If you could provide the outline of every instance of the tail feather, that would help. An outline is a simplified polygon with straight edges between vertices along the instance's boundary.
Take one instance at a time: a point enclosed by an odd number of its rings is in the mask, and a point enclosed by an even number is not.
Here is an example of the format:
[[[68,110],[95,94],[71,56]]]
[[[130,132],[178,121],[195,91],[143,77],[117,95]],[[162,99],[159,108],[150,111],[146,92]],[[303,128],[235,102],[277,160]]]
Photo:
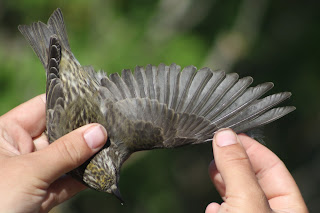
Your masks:
[[[50,38],[55,35],[57,36],[63,48],[71,53],[71,52],[66,31],[62,14],[61,10],[59,8],[53,12],[53,13],[50,17],[47,25],[42,22],[37,22],[30,25],[19,25],[18,28],[19,30],[28,41],[36,54],[39,58],[45,69],[47,70],[48,66],[49,58],[49,52]]]
[[[47,69],[48,57],[48,50],[49,46],[50,38],[53,34],[47,27],[46,25],[41,22],[37,22],[29,26],[24,25],[20,25],[18,28],[19,30],[24,36],[28,41],[38,57],[42,63],[45,69]]]
[[[48,21],[48,26],[51,31],[58,36],[60,42],[63,47],[64,48],[70,52],[71,52],[70,46],[69,44],[68,37],[64,21],[62,12],[59,7],[58,9],[56,9],[50,17]]]

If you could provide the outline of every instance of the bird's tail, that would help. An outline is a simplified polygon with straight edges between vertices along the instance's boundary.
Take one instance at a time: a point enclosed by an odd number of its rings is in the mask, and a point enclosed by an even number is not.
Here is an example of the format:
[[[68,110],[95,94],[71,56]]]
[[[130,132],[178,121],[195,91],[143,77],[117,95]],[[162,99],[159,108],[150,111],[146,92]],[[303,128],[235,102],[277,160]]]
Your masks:
[[[71,50],[69,45],[68,38],[61,10],[57,8],[50,17],[47,24],[39,21],[35,22],[30,25],[19,25],[18,29],[28,41],[37,55],[41,61],[46,71],[48,67],[49,57],[49,52],[50,40],[54,35],[58,40],[63,49],[69,51],[71,54]]]

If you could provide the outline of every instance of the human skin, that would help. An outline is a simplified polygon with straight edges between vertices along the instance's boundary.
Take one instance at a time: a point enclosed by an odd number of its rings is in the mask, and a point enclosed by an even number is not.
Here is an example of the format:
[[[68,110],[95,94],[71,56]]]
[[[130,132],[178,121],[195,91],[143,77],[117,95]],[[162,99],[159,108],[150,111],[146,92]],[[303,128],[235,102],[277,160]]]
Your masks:
[[[46,137],[43,133],[45,129],[45,95],[40,95],[6,113],[0,117],[0,199],[0,212],[47,212],[52,208],[70,198],[77,193],[86,188],[83,184],[72,178],[63,174],[79,166],[83,163],[95,153],[102,148],[107,139],[107,132],[100,124],[92,124],[84,126],[62,137],[50,145]]]
[[[253,139],[243,134],[238,135],[229,129],[222,129],[214,136],[213,143],[213,149],[214,159],[209,167],[209,173],[213,183],[224,201],[222,204],[214,203],[209,204],[206,209],[206,213],[222,213],[226,212],[247,213],[254,213],[258,212],[267,213],[271,212],[292,213],[304,213],[308,212],[307,208],[298,187],[290,173],[283,162],[272,152],[267,148]]]

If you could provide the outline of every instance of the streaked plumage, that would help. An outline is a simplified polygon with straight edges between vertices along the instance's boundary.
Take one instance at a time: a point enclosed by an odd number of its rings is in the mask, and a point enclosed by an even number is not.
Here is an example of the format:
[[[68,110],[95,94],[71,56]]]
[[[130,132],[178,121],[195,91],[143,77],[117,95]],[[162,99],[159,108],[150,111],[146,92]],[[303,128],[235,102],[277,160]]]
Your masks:
[[[73,176],[94,189],[120,195],[117,189],[121,164],[135,151],[159,148],[172,148],[189,144],[198,144],[211,140],[215,131],[220,128],[229,127],[239,133],[271,122],[294,110],[294,107],[272,108],[291,96],[289,91],[260,98],[273,87],[273,83],[264,83],[254,87],[249,87],[254,79],[250,77],[239,78],[236,73],[226,74],[222,71],[213,71],[207,67],[199,70],[193,66],[186,67],[181,71],[180,65],[172,64],[168,66],[161,64],[157,67],[148,64],[145,68],[137,66],[133,73],[129,70],[123,70],[121,75],[115,73],[108,76],[102,72],[95,72],[91,66],[81,66],[72,53],[69,44],[61,10],[57,9],[49,19],[47,25],[41,22],[34,23],[29,26],[23,25],[18,28],[29,42],[41,61],[46,70],[47,78],[46,92],[47,96],[47,132],[50,143],[71,131],[83,125],[94,122],[100,123],[107,129],[110,142],[99,152],[80,167],[70,172]]]

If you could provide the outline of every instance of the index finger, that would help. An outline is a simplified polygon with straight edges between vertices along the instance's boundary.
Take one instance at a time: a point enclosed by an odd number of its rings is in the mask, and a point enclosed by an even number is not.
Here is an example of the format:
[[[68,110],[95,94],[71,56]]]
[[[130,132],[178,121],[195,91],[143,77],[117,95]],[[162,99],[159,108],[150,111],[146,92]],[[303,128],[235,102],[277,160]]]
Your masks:
[[[283,162],[272,152],[267,148],[253,139],[245,135],[241,134],[238,136],[241,141],[247,153],[251,163],[253,171],[254,171],[261,187],[273,208],[277,207],[281,208],[279,200],[278,198],[289,196],[295,199],[287,199],[295,202],[290,205],[297,205],[304,206],[304,202],[298,187],[295,181]],[[286,205],[289,206],[288,202]]]
[[[46,98],[44,94],[37,96],[30,100],[16,107],[0,117],[1,119],[5,124],[5,120],[9,120],[13,121],[23,128],[24,129],[33,137],[40,135],[44,130],[46,121],[45,102]]]
[[[247,153],[251,163],[253,169],[259,181],[259,183],[264,190],[266,194],[272,197],[276,196],[271,189],[274,188],[281,189],[281,194],[286,193],[291,190],[296,186],[295,182],[287,169],[281,160],[273,153],[267,148],[253,139],[243,134],[241,134],[238,136],[241,141]],[[273,187],[270,188],[267,184],[272,182]],[[279,178],[276,177],[279,176]]]

